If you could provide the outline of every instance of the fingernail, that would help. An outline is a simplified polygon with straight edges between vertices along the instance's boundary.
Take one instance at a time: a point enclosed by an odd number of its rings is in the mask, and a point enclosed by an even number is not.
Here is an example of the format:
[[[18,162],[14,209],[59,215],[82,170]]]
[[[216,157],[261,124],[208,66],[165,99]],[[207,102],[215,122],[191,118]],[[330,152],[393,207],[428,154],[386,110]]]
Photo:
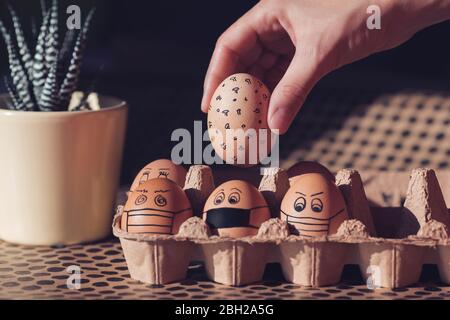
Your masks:
[[[275,109],[270,116],[269,121],[269,126],[272,130],[276,128],[279,132],[279,134],[284,134],[287,130],[289,126],[292,121],[292,117],[290,114],[289,109],[277,107]]]

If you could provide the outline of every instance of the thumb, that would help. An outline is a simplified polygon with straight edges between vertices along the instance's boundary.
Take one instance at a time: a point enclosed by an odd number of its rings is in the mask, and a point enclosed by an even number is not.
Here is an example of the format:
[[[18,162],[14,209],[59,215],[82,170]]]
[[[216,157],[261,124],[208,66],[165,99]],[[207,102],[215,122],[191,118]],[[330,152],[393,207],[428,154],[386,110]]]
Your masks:
[[[271,130],[278,129],[280,134],[284,134],[287,130],[306,99],[307,96],[320,77],[317,59],[305,55],[301,55],[297,52],[293,58],[286,72],[274,90],[271,96],[268,115],[268,122]]]

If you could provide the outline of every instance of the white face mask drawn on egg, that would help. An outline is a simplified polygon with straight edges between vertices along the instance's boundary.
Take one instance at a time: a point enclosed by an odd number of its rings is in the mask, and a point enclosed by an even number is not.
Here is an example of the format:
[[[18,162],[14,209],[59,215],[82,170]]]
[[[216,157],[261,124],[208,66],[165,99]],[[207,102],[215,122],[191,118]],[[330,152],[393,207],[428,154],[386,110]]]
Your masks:
[[[192,210],[192,208],[186,208],[181,210],[175,211],[165,210],[157,208],[145,207],[147,208],[142,208],[123,211],[126,216],[126,231],[129,232],[128,227],[159,227],[169,230],[166,232],[134,232],[140,234],[164,234],[171,235],[174,221],[176,215],[187,211]],[[167,224],[145,224],[129,223],[130,218],[137,217],[137,216],[154,217],[164,218],[167,219]]]
[[[287,213],[280,208],[280,210],[286,217],[285,221],[289,224],[293,224],[296,228],[299,233],[299,235],[307,237],[314,237],[310,235],[302,234],[302,232],[312,232],[327,233],[329,232],[329,228],[333,219],[345,211],[345,207],[341,209],[333,215],[327,218],[304,217],[291,215]],[[303,229],[298,227],[296,225],[313,227],[317,226],[319,228],[313,230],[307,229]]]

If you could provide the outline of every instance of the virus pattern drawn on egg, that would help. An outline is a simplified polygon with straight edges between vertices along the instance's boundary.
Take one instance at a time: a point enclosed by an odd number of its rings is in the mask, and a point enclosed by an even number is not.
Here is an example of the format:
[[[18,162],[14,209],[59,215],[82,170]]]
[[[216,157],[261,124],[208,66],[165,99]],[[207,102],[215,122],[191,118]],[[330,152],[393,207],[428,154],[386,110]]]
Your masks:
[[[248,144],[248,139],[241,141],[232,137],[227,142],[227,130],[240,130],[245,131],[253,129],[257,132],[261,129],[266,129],[270,136],[270,131],[268,127],[267,118],[270,95],[268,88],[258,79],[250,74],[241,73],[229,76],[220,84],[214,93],[210,103],[211,107],[208,113],[208,125],[209,135],[213,146],[218,155],[228,163],[233,163],[236,158],[236,154],[232,155],[228,162],[223,151],[227,149],[227,143],[231,143],[235,146],[228,149],[237,151],[244,149],[251,149],[247,146],[239,144],[241,143]],[[248,157],[247,150],[244,157]],[[262,139],[268,141],[271,139]]]

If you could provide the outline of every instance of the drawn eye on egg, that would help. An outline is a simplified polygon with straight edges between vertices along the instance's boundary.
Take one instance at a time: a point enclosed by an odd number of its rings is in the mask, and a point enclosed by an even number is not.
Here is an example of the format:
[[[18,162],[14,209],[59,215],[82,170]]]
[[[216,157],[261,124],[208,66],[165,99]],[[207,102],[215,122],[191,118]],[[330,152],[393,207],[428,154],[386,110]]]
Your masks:
[[[239,93],[240,88],[239,87],[235,87],[231,90],[237,94]]]
[[[311,203],[311,209],[315,212],[322,212],[323,208],[323,204],[321,200],[317,198],[314,198]]]
[[[218,205],[222,203],[224,201],[225,197],[225,196],[224,192],[220,192],[215,196],[214,201],[214,205]]]
[[[136,198],[135,203],[137,205],[141,205],[147,201],[147,196],[143,195],[140,195]]]
[[[294,203],[294,210],[298,212],[300,212],[304,210],[306,206],[306,199],[304,197],[300,197],[296,199]]]
[[[240,108],[236,110],[237,114],[237,115],[241,115],[242,110]]]
[[[236,77],[234,76],[230,78],[230,80],[235,82],[236,81],[237,81]]]
[[[239,203],[240,199],[240,196],[238,192],[233,192],[229,195],[228,200],[228,202],[231,204],[235,204]]]
[[[158,178],[162,176],[163,177],[167,178],[169,175],[169,171],[160,171],[159,174]]]
[[[226,116],[228,116],[229,110],[223,110],[222,113]]]
[[[226,128],[224,129],[230,129],[230,124],[228,123],[226,123],[224,127]]]
[[[161,195],[157,195],[154,199],[154,201],[156,205],[161,207],[166,205],[167,203],[167,199]]]
[[[246,77],[245,82],[250,85],[251,83],[252,85],[251,79],[247,78]]]
[[[145,182],[149,179],[149,176],[150,172],[148,171],[146,172],[144,172],[141,177],[139,181],[139,184],[141,184]]]
[[[216,98],[216,101],[221,100],[222,100],[222,98],[219,94]]]

